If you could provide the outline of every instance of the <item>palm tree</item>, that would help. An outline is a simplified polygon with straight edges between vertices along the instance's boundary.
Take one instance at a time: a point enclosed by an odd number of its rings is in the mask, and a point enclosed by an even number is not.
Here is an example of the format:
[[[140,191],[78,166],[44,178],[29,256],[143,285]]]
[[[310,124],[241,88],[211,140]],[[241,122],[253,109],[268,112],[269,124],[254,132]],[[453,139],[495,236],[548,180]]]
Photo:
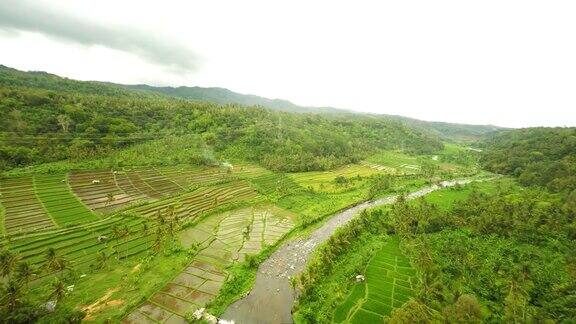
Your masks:
[[[105,267],[107,268],[108,266],[109,257],[104,251],[100,251],[97,255],[96,260],[96,262],[94,266],[97,269],[101,269]]]
[[[71,121],[70,117],[66,115],[58,115],[57,118],[57,123],[62,127],[62,131],[67,134]]]
[[[13,310],[21,303],[24,296],[24,292],[22,289],[22,285],[17,282],[11,279],[5,286],[0,288],[0,306],[7,307],[11,311]]]
[[[162,227],[158,226],[156,230],[156,236],[154,242],[152,246],[153,251],[157,253],[161,251],[164,239],[164,231]]]
[[[52,291],[49,298],[54,299],[58,302],[62,300],[66,294],[66,287],[64,282],[58,278],[56,278],[54,282],[52,284]]]
[[[3,250],[0,254],[0,275],[3,277],[9,277],[15,269],[18,262],[20,258],[17,254],[15,254],[8,250]]]
[[[131,233],[128,226],[126,225],[125,224],[122,228],[122,235],[124,236],[125,254],[125,259],[128,255],[128,249],[127,244],[130,238],[130,235]]]
[[[54,264],[57,257],[57,254],[55,249],[51,247],[47,249],[45,253],[45,260],[43,266],[43,268],[47,269],[52,269]]]
[[[116,225],[115,225],[111,228],[112,234],[112,236],[116,242],[116,243],[113,248],[114,250],[114,254],[116,254],[116,258],[119,259],[118,243],[120,239],[122,236],[122,230],[120,226]]]
[[[505,321],[512,323],[522,323],[526,322],[527,318],[527,314],[526,313],[529,300],[529,295],[515,278],[510,279],[510,287],[509,292],[504,301]]]
[[[142,232],[142,236],[147,236],[148,234],[148,230],[149,230],[147,222],[145,222],[143,223]]]
[[[55,272],[59,272],[64,270],[68,268],[68,263],[66,259],[61,256],[59,256],[54,248],[48,248],[45,254],[45,261],[43,265],[44,270],[49,270]]]
[[[16,269],[16,277],[18,281],[25,284],[26,287],[28,287],[29,283],[34,275],[36,274],[35,271],[31,265],[26,261],[24,262],[19,263]]]

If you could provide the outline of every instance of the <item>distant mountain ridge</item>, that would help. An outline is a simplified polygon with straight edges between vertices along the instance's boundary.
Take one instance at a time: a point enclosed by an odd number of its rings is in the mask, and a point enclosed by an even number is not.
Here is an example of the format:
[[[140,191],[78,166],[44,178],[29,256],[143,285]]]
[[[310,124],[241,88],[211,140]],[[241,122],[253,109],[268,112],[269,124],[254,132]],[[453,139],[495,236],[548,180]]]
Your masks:
[[[137,85],[120,85],[128,89],[157,93],[161,93],[173,97],[194,100],[215,102],[221,104],[237,104],[247,106],[260,106],[281,111],[303,113],[354,113],[351,111],[337,108],[327,107],[309,107],[297,105],[287,100],[279,99],[271,99],[254,95],[237,93],[225,88],[215,87],[189,87],[185,86],[175,87],[156,87],[143,84]]]
[[[142,84],[136,85],[127,85],[96,81],[79,81],[44,72],[36,71],[27,72],[0,65],[0,85],[7,86],[32,87],[58,91],[76,92],[115,96],[139,96],[168,97],[199,101],[206,101],[221,104],[236,104],[246,106],[259,106],[271,109],[294,113],[347,114],[354,114],[369,115],[382,118],[388,118],[401,121],[412,127],[427,131],[447,140],[466,141],[474,141],[486,135],[506,128],[489,125],[474,125],[440,122],[425,121],[401,116],[381,114],[374,114],[358,112],[346,109],[330,107],[310,107],[297,105],[287,100],[279,99],[271,99],[254,95],[237,93],[225,88],[213,87],[190,87],[186,86],[174,87],[159,87]]]
[[[216,102],[222,104],[238,104],[248,106],[260,106],[282,111],[300,113],[352,114],[361,114],[385,117],[401,121],[413,127],[431,131],[436,135],[446,139],[451,139],[463,141],[473,141],[486,134],[505,129],[501,127],[490,125],[472,125],[442,122],[437,122],[425,121],[402,116],[382,114],[363,113],[341,108],[327,107],[313,107],[297,105],[287,100],[277,99],[271,99],[254,95],[246,94],[240,94],[224,88],[214,87],[209,88],[199,87],[157,87],[142,84],[138,85],[121,85],[128,89],[142,91],[149,93],[163,94],[168,96],[192,100],[207,101]]]

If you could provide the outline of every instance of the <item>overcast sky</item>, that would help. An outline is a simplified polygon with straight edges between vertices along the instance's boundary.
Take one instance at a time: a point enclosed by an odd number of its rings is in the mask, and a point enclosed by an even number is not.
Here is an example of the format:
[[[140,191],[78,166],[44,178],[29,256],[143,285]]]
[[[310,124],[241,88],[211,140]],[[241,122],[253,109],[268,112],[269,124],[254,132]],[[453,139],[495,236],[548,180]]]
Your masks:
[[[154,1],[0,0],[0,64],[24,70],[41,70],[76,79],[159,85],[220,86],[239,92],[290,100],[300,105],[333,106],[362,111],[400,115],[431,120],[516,127],[535,126],[576,126],[576,1],[485,0],[481,1],[417,1],[270,1]]]

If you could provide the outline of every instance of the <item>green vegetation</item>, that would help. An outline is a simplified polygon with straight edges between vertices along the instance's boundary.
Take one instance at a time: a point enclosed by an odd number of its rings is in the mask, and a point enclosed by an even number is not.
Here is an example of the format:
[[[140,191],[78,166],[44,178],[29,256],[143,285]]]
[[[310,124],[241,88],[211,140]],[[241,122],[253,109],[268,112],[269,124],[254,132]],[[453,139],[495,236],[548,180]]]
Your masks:
[[[420,321],[481,321],[497,322],[502,320],[519,322],[552,320],[559,321],[572,321],[576,315],[571,298],[576,290],[574,212],[561,196],[537,189],[525,189],[508,179],[498,179],[439,191],[415,202],[408,203],[401,201],[390,208],[379,208],[361,214],[355,223],[350,224],[324,246],[301,278],[303,294],[297,307],[297,320],[308,323],[313,317],[320,322],[376,319],[377,314],[386,314],[391,322]],[[366,271],[366,289],[354,283],[352,274],[357,273],[373,260],[379,244],[387,240],[381,236],[395,234],[401,238],[400,253],[407,256],[416,273],[413,298],[392,306],[400,307],[393,311],[383,305],[370,310],[360,311],[370,293],[370,272]],[[349,242],[344,238],[364,232],[357,242]]]
[[[484,167],[490,171],[510,175],[518,178],[519,182],[525,185],[545,187],[550,190],[555,192],[576,190],[576,128],[529,128],[498,133],[486,140],[484,144],[485,150],[481,161]]]
[[[365,323],[374,321],[383,322],[383,316],[390,316],[393,309],[401,306],[413,296],[414,277],[415,272],[410,265],[409,260],[405,258],[399,247],[399,241],[398,237],[392,237],[385,244],[371,259],[365,270],[365,278],[361,278],[344,302],[336,308],[333,320],[337,322]]]
[[[0,67],[0,109],[5,111],[5,117],[0,122],[0,169],[64,160],[81,161],[86,164],[95,159],[108,161],[107,168],[115,167],[124,161],[133,165],[150,165],[152,161],[174,164],[183,163],[202,165],[214,163],[214,157],[223,157],[254,162],[273,170],[286,171],[324,170],[355,162],[380,149],[398,148],[401,142],[405,151],[431,153],[442,148],[442,142],[423,131],[414,129],[390,118],[358,115],[336,115],[294,114],[270,110],[260,107],[246,107],[176,99],[166,96],[145,94],[141,91],[129,91],[117,85],[118,91],[113,91],[115,86],[66,80],[60,84],[57,77],[43,74],[25,73]],[[184,155],[182,151],[175,151],[172,158],[164,158],[156,152],[151,155],[154,160],[142,164],[143,155],[133,161],[125,157],[136,154],[118,152],[137,144],[154,140],[158,143],[141,147],[139,151],[150,151],[172,141],[186,150]],[[179,140],[182,135],[188,140]],[[120,153],[120,160],[114,157]]]
[[[66,177],[63,175],[40,175],[34,177],[34,185],[36,194],[49,215],[54,219],[58,226],[62,227],[80,223],[95,221],[100,219],[94,214],[73,195],[66,183]]]
[[[394,205],[363,211],[316,250],[305,271],[293,281],[302,294],[293,309],[296,323],[353,322],[518,322],[576,321],[576,152],[576,132],[568,128],[508,130],[492,133],[480,144],[471,141],[498,128],[421,122],[403,118],[345,113],[307,113],[310,108],[240,96],[220,89],[131,87],[95,82],[80,82],[38,72],[22,72],[0,66],[0,107],[5,116],[0,123],[0,322],[76,323],[82,319],[98,322],[167,322],[191,320],[191,313],[202,306],[217,314],[250,289],[259,263],[265,260],[281,242],[316,229],[334,213],[359,203],[393,194],[399,197]],[[408,192],[446,180],[473,176],[478,182],[436,191],[414,201],[403,199]],[[495,176],[480,168],[507,176]]]
[[[107,318],[118,319],[128,315],[131,321],[166,318],[181,319],[187,317],[194,309],[205,306],[218,311],[240,293],[238,287],[248,288],[258,260],[269,254],[272,247],[294,228],[301,229],[341,209],[375,196],[422,185],[426,181],[417,177],[397,178],[384,172],[360,165],[351,165],[327,172],[277,173],[256,166],[239,163],[234,165],[214,167],[187,165],[164,167],[126,167],[113,170],[78,170],[67,173],[25,175],[1,179],[2,201],[7,207],[7,216],[17,219],[20,206],[34,206],[41,212],[37,218],[26,217],[32,226],[26,231],[20,225],[0,242],[2,246],[18,256],[18,262],[25,262],[41,272],[30,283],[34,288],[25,294],[28,305],[49,301],[54,277],[59,278],[59,284],[74,285],[73,291],[66,293],[54,314],[36,314],[46,321],[73,314],[75,309],[86,313],[87,318],[102,320]],[[51,249],[66,267],[55,272],[43,270],[46,252]],[[160,262],[165,273],[145,284],[140,281],[154,274]],[[84,281],[86,277],[93,278],[99,289],[91,289]],[[102,297],[105,305],[92,310],[90,306]],[[51,222],[51,227],[36,228],[44,218]],[[230,274],[235,274],[234,281],[224,284]],[[105,306],[115,304],[121,302],[119,307]],[[180,240],[172,239],[177,232]],[[132,290],[141,283],[142,289]]]

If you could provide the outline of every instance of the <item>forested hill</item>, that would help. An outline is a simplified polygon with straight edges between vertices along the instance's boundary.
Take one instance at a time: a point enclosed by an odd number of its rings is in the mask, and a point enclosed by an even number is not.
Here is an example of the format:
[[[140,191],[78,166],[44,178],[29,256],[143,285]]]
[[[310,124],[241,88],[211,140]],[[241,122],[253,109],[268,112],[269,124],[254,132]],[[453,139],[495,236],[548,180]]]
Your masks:
[[[506,130],[506,128],[499,127],[491,125],[471,125],[441,122],[424,121],[400,116],[396,117],[411,127],[420,128],[429,131],[442,138],[448,140],[452,140],[460,142],[475,142],[484,137],[500,131]]]
[[[484,167],[491,171],[516,176],[523,185],[532,185],[543,186],[553,191],[565,191],[576,190],[576,128],[529,128],[502,132],[495,134],[486,140],[484,144],[485,148],[481,161]]]
[[[238,93],[222,88],[186,87],[155,87],[147,85],[123,85],[110,83],[89,81],[78,81],[65,78],[44,72],[25,72],[0,65],[0,85],[29,87],[68,92],[114,96],[133,96],[153,98],[162,97],[171,97],[197,101],[206,101],[221,104],[236,104],[246,106],[258,106],[281,111],[301,113],[342,114],[361,114],[344,109],[329,107],[309,107],[297,105],[287,100],[271,99],[253,95]],[[377,115],[377,117],[398,120],[413,128],[418,128],[424,132],[428,132],[443,139],[461,141],[475,141],[486,134],[502,128],[488,125],[471,125],[423,121],[400,116],[384,115]]]
[[[94,81],[79,81],[61,77],[50,73],[36,71],[28,72],[20,71],[0,64],[0,86],[5,87],[23,87],[38,88],[63,92],[69,92],[89,94],[95,94],[111,96],[135,96],[134,92],[123,88],[117,85]]]
[[[254,162],[274,170],[287,171],[322,170],[357,161],[380,149],[403,149],[408,152],[431,153],[442,148],[442,143],[436,137],[388,118],[360,115],[295,114],[255,107],[248,107],[182,100],[164,96],[142,96],[120,92],[115,96],[109,85],[101,85],[56,78],[42,74],[28,74],[28,87],[15,86],[3,74],[0,83],[0,110],[3,116],[0,120],[0,169],[5,169],[62,160],[86,161],[107,156],[111,167],[124,163],[149,163],[142,160],[160,152],[165,152],[158,163],[167,164],[189,163],[196,164],[214,163],[216,159],[236,159]],[[130,147],[135,148],[134,157],[123,161],[113,160],[114,154]]]

